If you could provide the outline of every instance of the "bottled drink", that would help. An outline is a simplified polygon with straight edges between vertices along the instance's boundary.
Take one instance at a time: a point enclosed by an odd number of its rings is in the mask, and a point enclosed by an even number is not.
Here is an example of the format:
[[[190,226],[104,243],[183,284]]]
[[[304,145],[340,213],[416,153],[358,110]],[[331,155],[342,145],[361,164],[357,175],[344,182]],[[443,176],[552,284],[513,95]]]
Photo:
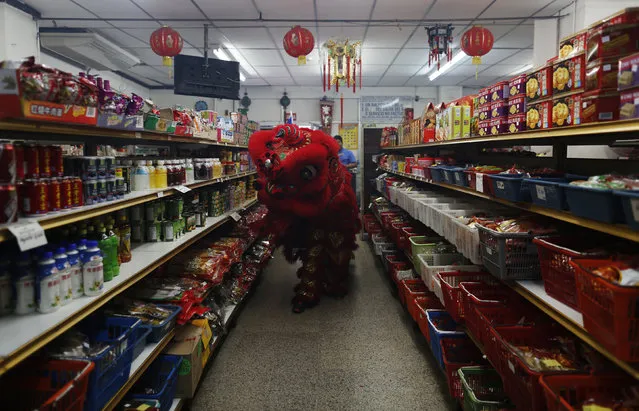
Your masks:
[[[186,162],[185,160],[181,160],[179,161],[180,169],[180,184],[185,184],[187,183],[186,166]]]
[[[149,185],[149,172],[146,166],[146,162],[143,160],[138,160],[134,171],[133,178],[133,190],[137,191],[148,190],[150,186]]]
[[[187,159],[186,162],[186,183],[189,184],[194,183],[195,180],[194,169],[193,163],[191,159]]]
[[[12,296],[12,291],[10,267],[11,263],[8,257],[2,256],[2,260],[0,263],[0,315],[5,315],[9,314],[13,311]]]
[[[30,254],[23,251],[20,256],[15,268],[16,268],[15,272],[16,276],[14,280],[15,294],[15,313],[21,315],[33,313],[36,309],[35,288],[35,276],[32,267],[32,260]]]
[[[156,172],[156,181],[157,187],[155,188],[167,188],[167,168],[165,165],[165,161],[163,160],[159,160],[157,161]]]
[[[154,189],[158,188],[157,186],[156,171],[152,161],[148,160],[147,162],[146,160],[146,168],[148,169],[149,179],[149,187],[150,189]]]
[[[113,256],[111,248],[111,244],[104,225],[100,225],[98,228],[99,237],[98,246],[102,253],[103,261],[103,265],[104,283],[112,280],[114,276],[113,265],[113,257],[117,258],[117,255]]]
[[[60,302],[60,295],[59,278],[55,260],[54,261],[52,252],[45,252],[38,263],[38,273],[36,283],[36,300],[38,312],[47,313],[55,311],[59,308]]]
[[[119,241],[118,253],[120,262],[123,263],[128,262],[132,259],[131,248],[131,226],[127,219],[126,213],[119,214],[119,223],[118,227],[120,240]]]
[[[78,298],[84,294],[83,286],[82,265],[80,258],[80,252],[79,252],[76,244],[74,243],[68,245],[66,255],[67,253],[68,261],[70,266],[72,287],[73,293],[73,299]],[[86,244],[83,248],[86,249]]]
[[[60,247],[55,251],[54,258],[60,282],[60,301],[61,305],[67,305],[73,298],[73,289],[71,277],[71,267],[68,261],[68,258],[64,248]]]
[[[113,222],[109,222],[109,224],[107,227],[107,240],[109,248],[109,255],[110,261],[113,277],[118,276],[120,272],[120,268],[119,251],[118,250],[120,241],[118,236],[113,228],[114,220]]]
[[[82,255],[83,269],[83,275],[84,291],[86,295],[91,296],[99,295],[103,292],[104,284],[104,270],[102,253],[99,247],[97,241],[87,241],[86,245],[87,248]]]

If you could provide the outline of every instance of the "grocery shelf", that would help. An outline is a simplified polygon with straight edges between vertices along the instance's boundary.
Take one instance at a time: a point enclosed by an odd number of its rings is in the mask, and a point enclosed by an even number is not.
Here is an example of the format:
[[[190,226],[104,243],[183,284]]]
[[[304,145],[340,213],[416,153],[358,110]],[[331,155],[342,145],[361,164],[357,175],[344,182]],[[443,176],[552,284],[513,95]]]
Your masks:
[[[498,198],[464,187],[443,183],[435,183],[425,178],[402,172],[395,171],[385,168],[381,168],[383,171],[405,177],[410,179],[445,188],[477,197],[541,215],[601,232],[632,241],[639,242],[639,231],[635,231],[626,225],[616,224],[609,224],[573,215],[572,213],[539,206],[531,203],[516,203]]]
[[[169,410],[170,411],[180,411],[185,403],[187,401],[183,399],[175,398],[177,399],[174,399]]]
[[[116,408],[130,390],[144,373],[151,364],[171,341],[175,334],[175,329],[172,329],[160,342],[152,344],[147,344],[143,351],[132,363],[129,378],[126,382],[109,402],[104,406],[103,411],[110,411]]]
[[[126,208],[152,201],[160,198],[174,195],[180,192],[174,187],[170,187],[165,189],[134,191],[126,195],[124,199],[119,199],[102,203],[51,213],[38,217],[31,217],[21,218],[18,222],[12,224],[22,224],[26,223],[37,222],[46,230],[81,221],[117,211]],[[191,189],[195,189],[233,180],[256,174],[256,171],[250,171],[228,176],[224,176],[219,178],[192,183],[183,185]],[[0,224],[0,242],[6,241],[14,237],[8,229],[10,224]]]
[[[4,373],[35,352],[40,349],[105,304],[114,297],[126,290],[160,266],[204,236],[221,226],[232,218],[231,214],[245,209],[257,203],[256,199],[246,201],[240,208],[229,211],[218,217],[208,217],[207,226],[186,234],[177,241],[169,242],[143,243],[133,247],[131,261],[121,266],[120,275],[105,284],[105,289],[102,294],[90,297],[86,296],[76,299],[52,313],[44,314],[37,313],[23,316],[13,315],[0,318],[0,333],[3,337],[0,341],[0,376]]]
[[[419,144],[407,145],[388,147],[382,147],[381,150],[388,151],[395,151],[416,149],[481,143],[502,142],[524,140],[549,139],[567,137],[571,137],[575,138],[587,136],[599,136],[635,132],[639,131],[639,120],[623,120],[617,121],[584,124],[560,128],[535,131],[526,131],[518,133],[497,135],[498,136],[483,136],[441,141]]]
[[[0,131],[10,131],[30,133],[35,133],[43,136],[62,135],[79,138],[88,137],[96,137],[150,141],[155,141],[171,143],[185,143],[211,145],[216,146],[234,148],[248,148],[247,145],[232,144],[214,141],[210,139],[204,138],[180,136],[164,133],[145,131],[132,131],[90,126],[77,125],[60,123],[52,123],[17,120],[4,120],[0,122]],[[29,140],[38,140],[37,136],[30,135]]]

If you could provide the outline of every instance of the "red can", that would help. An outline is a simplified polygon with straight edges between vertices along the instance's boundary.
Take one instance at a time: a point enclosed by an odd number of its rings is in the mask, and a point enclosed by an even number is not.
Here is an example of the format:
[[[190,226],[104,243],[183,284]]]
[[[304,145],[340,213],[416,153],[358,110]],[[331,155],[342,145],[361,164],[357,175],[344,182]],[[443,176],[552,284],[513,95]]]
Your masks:
[[[51,154],[51,175],[53,176],[60,177],[64,176],[64,170],[62,150],[62,146],[50,146]]]
[[[72,193],[72,207],[79,207],[83,205],[84,201],[83,184],[81,179],[76,177],[72,179],[72,185],[71,189]]]
[[[10,143],[6,142],[0,142],[0,183],[15,184],[16,180],[16,155],[14,145]]]
[[[59,211],[62,207],[62,194],[61,183],[60,179],[56,178],[49,178],[48,181],[48,203],[49,205],[48,210],[51,212]]]
[[[45,180],[30,179],[26,180],[24,185],[23,206],[23,211],[26,216],[33,216],[46,214],[48,211],[48,185]]]
[[[29,144],[24,146],[24,165],[25,179],[36,179],[40,177],[40,170],[39,153],[38,146],[33,144]]]
[[[24,144],[20,143],[14,143],[14,147],[16,160],[16,181],[20,181],[24,180],[25,173],[24,162]]]
[[[40,177],[47,178],[51,177],[51,168],[52,150],[52,146],[38,146],[38,152],[40,171]]]
[[[18,213],[18,202],[17,195],[16,186],[12,184],[2,184],[0,187],[0,223],[9,223],[17,221]]]
[[[72,192],[73,188],[73,184],[72,179],[68,177],[61,178],[61,209],[68,209],[73,207],[73,196]]]

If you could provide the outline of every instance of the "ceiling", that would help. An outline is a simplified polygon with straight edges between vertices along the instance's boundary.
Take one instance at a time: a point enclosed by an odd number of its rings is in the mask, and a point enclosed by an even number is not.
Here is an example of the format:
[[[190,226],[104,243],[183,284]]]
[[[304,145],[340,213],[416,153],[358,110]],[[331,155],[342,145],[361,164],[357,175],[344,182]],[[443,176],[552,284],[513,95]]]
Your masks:
[[[182,54],[202,56],[204,44],[204,23],[209,24],[209,44],[211,48],[221,46],[234,52],[246,76],[245,86],[321,86],[321,68],[318,49],[330,37],[348,37],[353,40],[363,40],[363,86],[435,86],[458,85],[472,87],[488,85],[531,63],[533,51],[533,18],[554,15],[571,4],[571,0],[271,0],[235,0],[223,1],[199,0],[23,0],[42,14],[41,27],[63,27],[84,28],[97,32],[140,58],[144,63],[125,72],[150,86],[171,85],[168,70],[149,47],[149,38],[152,32],[163,24],[169,25],[181,33],[185,41]],[[493,50],[484,57],[476,79],[475,68],[468,58],[431,82],[424,73],[428,66],[426,25],[432,25],[434,19],[454,20],[454,55],[458,46],[458,38],[473,22],[482,24],[493,32],[495,39]],[[296,59],[289,56],[282,50],[282,37],[297,20],[309,20],[301,24],[312,31],[316,40],[316,46],[306,66],[298,66]],[[399,20],[392,23],[374,20]]]

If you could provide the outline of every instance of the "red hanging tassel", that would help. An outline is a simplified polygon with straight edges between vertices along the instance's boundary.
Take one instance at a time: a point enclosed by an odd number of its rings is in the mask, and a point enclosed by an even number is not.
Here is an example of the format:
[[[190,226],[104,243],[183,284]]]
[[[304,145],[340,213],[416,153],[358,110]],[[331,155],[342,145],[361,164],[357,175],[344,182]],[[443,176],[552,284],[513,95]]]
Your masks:
[[[336,82],[336,92],[339,92],[339,87],[340,81],[339,77],[337,77],[335,78]]]
[[[350,88],[350,84],[351,68],[351,61],[350,56],[347,56],[347,73],[346,78],[347,88]]]
[[[330,61],[330,57],[328,57],[328,67],[327,74],[328,78],[327,83],[327,88],[330,92],[331,88],[331,70]]]
[[[323,91],[326,92],[326,80],[327,74],[326,69],[326,65],[324,62],[323,67],[322,79],[323,85]]]
[[[359,71],[360,87],[359,87],[361,91],[362,85],[362,61],[360,57],[359,62]]]
[[[343,92],[340,97],[340,128],[343,128],[344,108],[344,101]]]
[[[357,62],[355,59],[353,62],[353,77],[352,81],[353,91],[354,93],[356,91],[357,77]]]

